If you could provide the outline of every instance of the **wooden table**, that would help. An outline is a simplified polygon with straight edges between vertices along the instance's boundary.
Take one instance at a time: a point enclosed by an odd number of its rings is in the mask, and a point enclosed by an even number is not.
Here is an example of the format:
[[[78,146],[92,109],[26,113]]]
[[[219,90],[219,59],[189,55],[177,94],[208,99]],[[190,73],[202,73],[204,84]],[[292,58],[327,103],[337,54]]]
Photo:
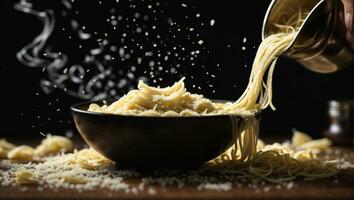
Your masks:
[[[294,187],[291,189],[282,188],[277,190],[276,185],[267,184],[257,189],[251,188],[246,186],[241,188],[235,187],[230,192],[221,192],[206,190],[202,191],[198,191],[195,186],[188,186],[188,185],[181,189],[174,187],[168,187],[165,189],[155,187],[157,192],[154,196],[145,191],[137,194],[127,194],[124,192],[112,192],[105,190],[101,190],[78,192],[74,190],[60,189],[57,191],[46,189],[42,191],[38,191],[37,187],[26,187],[25,189],[17,186],[13,187],[0,187],[0,199],[68,199],[354,199],[354,170],[344,170],[338,177],[338,181],[331,179],[311,181],[294,181]],[[270,187],[270,191],[264,191],[264,188]]]
[[[235,183],[231,191],[224,192],[220,192],[212,190],[207,190],[199,191],[196,185],[185,185],[182,189],[175,186],[167,186],[163,188],[158,185],[152,185],[156,191],[155,195],[150,194],[147,190],[141,191],[137,194],[127,193],[123,191],[114,192],[106,190],[99,189],[92,191],[87,191],[79,192],[75,190],[63,189],[59,189],[56,191],[50,189],[38,190],[37,186],[28,186],[24,187],[16,186],[0,186],[0,199],[75,199],[336,199],[354,199],[354,169],[347,169],[341,171],[336,178],[332,178],[309,181],[299,179],[294,181],[294,186],[288,190],[286,187],[276,188],[280,186],[273,184],[260,185],[255,188],[247,186],[247,184],[243,184],[239,189]],[[345,149],[344,151],[350,158],[352,163],[354,163],[354,153],[353,149]],[[136,185],[141,181],[133,179],[131,180],[126,180],[129,184]]]

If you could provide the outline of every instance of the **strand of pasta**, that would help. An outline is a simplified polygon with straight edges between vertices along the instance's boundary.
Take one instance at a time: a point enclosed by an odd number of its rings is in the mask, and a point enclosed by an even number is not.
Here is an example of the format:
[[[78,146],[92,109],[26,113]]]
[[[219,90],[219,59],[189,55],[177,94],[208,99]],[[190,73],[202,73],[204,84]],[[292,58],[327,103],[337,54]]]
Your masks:
[[[249,82],[244,92],[234,104],[234,109],[248,109],[246,110],[264,109],[270,105],[272,109],[276,109],[275,108],[272,103],[272,76],[274,71],[274,67],[276,63],[276,58],[280,55],[286,50],[288,46],[295,36],[296,32],[288,34],[289,33],[282,33],[274,34],[268,37],[263,41],[259,47],[253,64],[252,69],[250,76]],[[263,77],[267,70],[268,70],[267,82],[265,88],[265,95],[262,91]],[[269,65],[271,67],[268,69]],[[257,99],[259,101],[257,104]]]
[[[234,141],[232,148],[212,161],[211,163],[227,169],[232,173],[236,173],[246,177],[257,177],[272,182],[278,182],[289,181],[301,176],[309,178],[319,178],[331,176],[337,172],[337,169],[333,163],[324,163],[314,159],[303,161],[292,158],[288,153],[281,153],[275,150],[265,150],[257,151],[257,144],[259,128],[259,122],[254,115],[258,109],[266,109],[269,105],[274,111],[276,109],[272,103],[272,83],[274,70],[278,56],[283,54],[296,36],[299,28],[305,18],[306,13],[299,9],[299,14],[290,17],[284,21],[284,25],[274,24],[279,29],[279,33],[274,33],[263,40],[258,49],[252,67],[247,88],[235,103],[218,104],[214,103],[200,95],[196,95],[188,93],[185,88],[184,79],[182,79],[170,87],[160,88],[151,87],[142,82],[138,83],[138,90],[133,90],[116,102],[107,107],[90,106],[91,110],[96,111],[111,112],[121,114],[131,114],[147,116],[195,116],[211,114],[229,114]],[[247,117],[240,119],[236,114],[240,114],[240,110],[247,111],[254,114],[252,117]],[[262,79],[267,72],[266,80]],[[306,41],[309,44],[313,41]]]

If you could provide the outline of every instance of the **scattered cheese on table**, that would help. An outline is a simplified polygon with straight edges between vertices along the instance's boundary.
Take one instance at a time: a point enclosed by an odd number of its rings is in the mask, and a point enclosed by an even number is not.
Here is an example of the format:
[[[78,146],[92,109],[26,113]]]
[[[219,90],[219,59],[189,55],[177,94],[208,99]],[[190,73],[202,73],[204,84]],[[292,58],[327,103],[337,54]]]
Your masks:
[[[29,184],[33,184],[37,183],[37,181],[35,177],[33,172],[22,167],[17,170],[15,174],[16,176],[16,178],[15,179],[17,184],[22,185]]]
[[[113,164],[113,161],[110,160],[106,158],[91,148],[89,149],[85,149],[78,151],[74,152],[74,156],[72,160],[68,161],[73,164],[77,164],[81,167],[88,170],[94,170],[104,168],[108,166]]]
[[[39,156],[45,156],[53,154],[55,154],[63,152],[69,152],[73,150],[73,142],[69,139],[65,137],[55,135],[53,136],[49,134],[47,136],[35,150],[35,154]]]
[[[31,147],[27,145],[23,145],[16,147],[11,150],[7,153],[7,157],[11,160],[20,161],[32,161],[34,158],[34,149]]]
[[[7,157],[7,153],[15,147],[15,145],[10,143],[5,139],[1,138],[3,139],[0,139],[0,159],[8,158]]]

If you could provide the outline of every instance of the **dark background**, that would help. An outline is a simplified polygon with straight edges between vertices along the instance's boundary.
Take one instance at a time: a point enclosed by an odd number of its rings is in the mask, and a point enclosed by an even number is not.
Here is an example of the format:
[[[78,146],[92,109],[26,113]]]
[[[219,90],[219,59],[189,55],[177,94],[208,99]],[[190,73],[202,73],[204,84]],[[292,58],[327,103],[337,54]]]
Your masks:
[[[261,31],[263,16],[270,1],[249,0],[245,1],[229,1],[225,0],[213,1],[193,0],[195,1],[160,1],[161,5],[153,15],[158,18],[153,22],[159,26],[157,31],[161,36],[161,40],[168,41],[171,37],[171,33],[167,27],[168,17],[178,22],[180,28],[194,27],[192,38],[184,37],[185,31],[168,45],[164,47],[164,52],[169,50],[175,43],[185,46],[189,49],[193,49],[198,38],[204,38],[203,51],[195,62],[196,67],[184,66],[177,75],[160,75],[165,78],[154,83],[148,76],[150,84],[164,86],[178,80],[182,76],[186,76],[187,87],[192,92],[201,93],[210,98],[235,100],[243,91],[247,83],[251,66],[257,47],[261,40]],[[62,90],[56,88],[49,94],[44,93],[39,85],[40,80],[47,77],[47,73],[40,68],[31,68],[20,63],[16,58],[16,52],[31,41],[43,29],[40,21],[34,16],[22,13],[13,9],[14,1],[1,1],[1,37],[0,90],[1,119],[0,132],[0,137],[41,137],[40,133],[64,134],[73,129],[69,109],[70,105],[83,101],[83,99],[70,96]],[[275,71],[273,84],[274,104],[278,109],[274,112],[269,109],[263,112],[261,135],[274,134],[290,135],[292,127],[305,131],[316,137],[320,137],[327,124],[327,101],[333,99],[350,99],[354,97],[354,68],[352,67],[335,74],[317,74],[307,70],[295,62],[281,57]],[[121,0],[118,4],[114,1],[81,0],[73,2],[74,8],[81,13],[76,17],[81,22],[95,28],[98,34],[109,33],[112,43],[119,47],[122,32],[128,32],[121,26],[117,32],[105,25],[108,9],[113,8],[124,16],[134,13],[128,6],[132,4],[141,5],[136,8],[142,14],[147,10],[144,6],[158,2],[156,1],[135,1]],[[57,16],[57,23],[53,34],[46,45],[69,55],[69,64],[82,61],[82,49],[78,48],[78,41],[67,37],[72,33],[61,31],[62,27],[69,27],[68,23],[71,16],[64,17],[59,14],[65,9],[61,1],[50,1],[38,0],[30,2],[38,9],[53,9]],[[128,69],[132,64],[126,61],[110,63],[117,68]],[[118,97],[136,85],[136,81],[131,80],[130,87],[124,87],[113,96]],[[160,64],[168,68],[180,62],[172,59],[167,62]],[[142,63],[137,73],[143,73],[144,69],[149,63]],[[216,22],[213,27],[208,24],[213,18]],[[215,78],[205,75],[206,71],[214,74]],[[190,87],[197,83],[202,89]],[[243,37],[247,37],[247,42],[243,44]],[[146,27],[152,27],[151,23],[147,22]],[[211,83],[213,87],[202,87]],[[197,13],[201,14],[199,18],[195,17]],[[246,50],[242,50],[242,46],[246,46]],[[189,65],[185,61],[181,61],[185,65]],[[83,48],[93,48],[88,45]],[[180,6],[185,3],[188,7]],[[131,40],[129,45],[134,45]],[[142,39],[144,35],[137,38]],[[160,7],[163,12],[159,12]],[[199,25],[204,22],[204,26]],[[144,41],[149,45],[149,41]]]

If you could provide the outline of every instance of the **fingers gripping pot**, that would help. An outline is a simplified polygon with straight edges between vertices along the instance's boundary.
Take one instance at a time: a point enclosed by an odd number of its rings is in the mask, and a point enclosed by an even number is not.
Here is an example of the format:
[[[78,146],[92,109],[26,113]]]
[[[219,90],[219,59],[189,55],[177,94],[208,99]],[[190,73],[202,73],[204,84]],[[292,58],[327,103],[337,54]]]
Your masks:
[[[339,10],[341,5],[338,0],[273,0],[269,7],[264,20],[262,34],[263,39],[279,31],[275,24],[282,24],[291,17],[299,13],[299,9],[309,12],[308,13],[297,34],[286,50],[283,55],[297,61],[310,70],[321,73],[329,73],[337,71],[354,64],[354,52],[346,38],[344,25],[339,21]]]

